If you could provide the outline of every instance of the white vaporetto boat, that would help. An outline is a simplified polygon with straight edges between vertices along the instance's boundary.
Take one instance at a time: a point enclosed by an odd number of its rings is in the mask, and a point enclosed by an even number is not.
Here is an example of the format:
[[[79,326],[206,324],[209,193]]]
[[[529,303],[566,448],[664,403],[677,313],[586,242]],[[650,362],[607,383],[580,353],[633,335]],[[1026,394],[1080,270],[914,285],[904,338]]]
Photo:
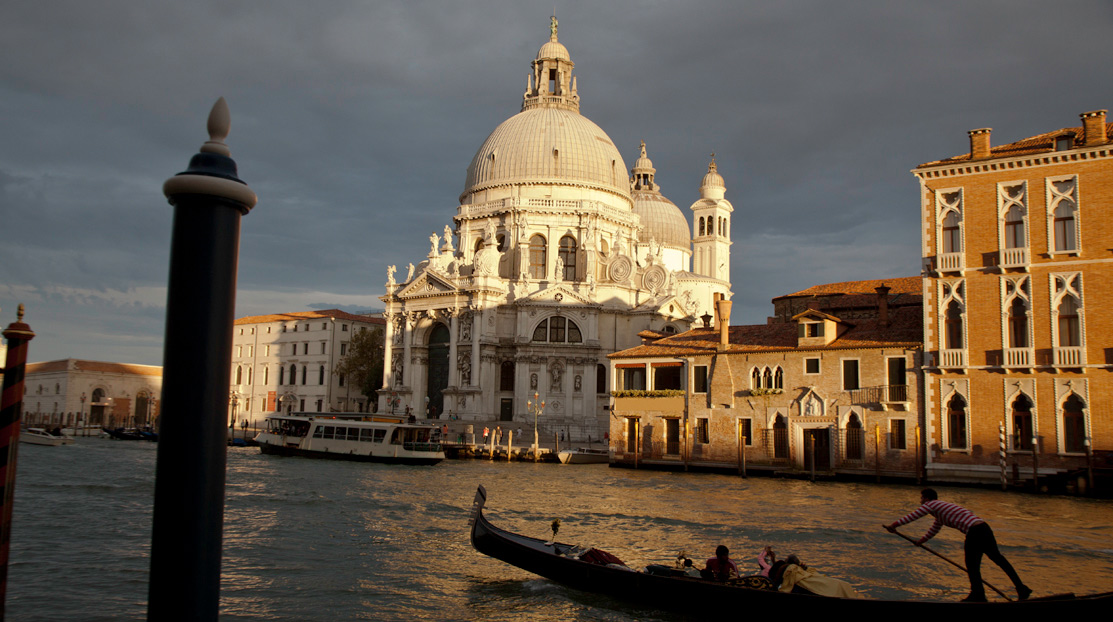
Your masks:
[[[60,434],[58,435],[53,434],[41,428],[28,428],[20,431],[20,441],[25,443],[37,445],[52,446],[66,445],[74,443],[74,439]]]
[[[566,464],[584,464],[609,463],[609,449],[576,448],[567,450],[560,451],[557,455],[561,463]]]
[[[287,415],[274,415],[266,419],[266,429],[255,438],[263,454],[312,457],[345,460],[430,465],[444,460],[445,455],[440,444],[431,440],[435,425],[420,423],[406,423],[406,416],[362,413],[295,413]]]

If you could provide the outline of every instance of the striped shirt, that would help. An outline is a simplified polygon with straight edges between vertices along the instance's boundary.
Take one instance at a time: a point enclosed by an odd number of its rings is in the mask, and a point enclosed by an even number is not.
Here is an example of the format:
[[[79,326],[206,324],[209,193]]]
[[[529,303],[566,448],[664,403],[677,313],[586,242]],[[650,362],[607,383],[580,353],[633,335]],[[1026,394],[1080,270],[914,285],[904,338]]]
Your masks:
[[[935,517],[935,522],[920,540],[927,541],[937,534],[943,526],[954,528],[966,534],[971,527],[985,522],[968,510],[956,504],[931,499],[909,514],[895,522],[896,526],[904,525],[930,514]]]

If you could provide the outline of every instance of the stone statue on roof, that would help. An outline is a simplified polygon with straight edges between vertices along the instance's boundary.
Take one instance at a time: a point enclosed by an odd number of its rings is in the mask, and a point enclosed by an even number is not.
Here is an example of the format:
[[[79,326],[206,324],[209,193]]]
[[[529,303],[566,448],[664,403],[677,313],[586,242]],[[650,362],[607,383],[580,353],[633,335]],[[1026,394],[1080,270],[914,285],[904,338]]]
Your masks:
[[[551,35],[551,39],[555,41],[557,39],[558,23],[557,19],[554,14],[551,18],[550,31]]]
[[[415,268],[414,264],[411,262],[408,267],[408,270],[405,282],[409,283],[413,279]]]
[[[391,265],[387,267],[388,279],[386,286],[393,287],[396,283],[395,279],[396,267],[395,265]]]
[[[453,252],[455,250],[453,246],[452,239],[452,231],[449,225],[445,225],[444,230],[444,244],[442,250],[443,251]]]
[[[438,245],[440,238],[434,231],[429,238],[431,244],[431,248],[430,257],[437,255],[438,251]]]

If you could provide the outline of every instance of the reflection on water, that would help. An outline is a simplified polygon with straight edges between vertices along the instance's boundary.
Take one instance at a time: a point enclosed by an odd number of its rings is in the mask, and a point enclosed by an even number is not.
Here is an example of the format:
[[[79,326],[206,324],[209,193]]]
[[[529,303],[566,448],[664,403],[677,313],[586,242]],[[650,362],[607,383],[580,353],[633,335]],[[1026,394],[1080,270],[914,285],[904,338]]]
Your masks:
[[[671,562],[681,550],[700,560],[723,542],[743,569],[756,569],[755,555],[767,543],[783,555],[793,551],[823,573],[846,579],[864,593],[877,598],[961,598],[968,587],[963,573],[879,527],[913,509],[919,498],[917,487],[843,484],[611,469],[603,465],[576,466],[455,460],[432,467],[403,467],[263,456],[253,449],[230,449],[222,583],[222,619],[521,620],[678,620],[678,616],[567,589],[474,552],[467,537],[466,522],[477,483],[488,488],[487,514],[495,524],[517,532],[549,538],[552,518],[562,519],[559,540],[603,548],[634,566]],[[21,446],[16,495],[7,612],[18,620],[144,620],[155,449],[153,444],[81,439],[70,447]],[[1113,506],[1110,502],[940,488],[942,498],[964,504],[991,523],[1004,553],[1037,593],[1113,591]],[[961,562],[961,534],[947,529],[930,544],[941,553]],[[986,561],[986,579],[1001,589],[1012,588],[998,568]],[[924,518],[901,531],[919,537],[931,524]]]

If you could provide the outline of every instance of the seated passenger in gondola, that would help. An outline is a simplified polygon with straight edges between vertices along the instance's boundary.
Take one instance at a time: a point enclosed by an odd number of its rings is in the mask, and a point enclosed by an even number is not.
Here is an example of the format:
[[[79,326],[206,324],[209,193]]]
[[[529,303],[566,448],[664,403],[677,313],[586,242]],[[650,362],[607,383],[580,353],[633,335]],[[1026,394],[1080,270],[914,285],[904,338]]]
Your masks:
[[[715,554],[716,556],[707,560],[702,576],[706,579],[712,579],[720,581],[725,581],[729,579],[738,577],[739,573],[736,564],[729,557],[729,549],[724,545],[719,545],[716,549]]]
[[[760,575],[767,578],[770,576],[770,571],[773,564],[777,561],[775,553],[770,546],[766,545],[759,554],[757,560],[760,570]]]
[[[847,598],[862,598],[848,582],[822,575],[801,562],[797,556],[789,555],[785,560],[775,562],[771,567],[769,577],[775,586],[779,584],[779,591],[806,594]]]

